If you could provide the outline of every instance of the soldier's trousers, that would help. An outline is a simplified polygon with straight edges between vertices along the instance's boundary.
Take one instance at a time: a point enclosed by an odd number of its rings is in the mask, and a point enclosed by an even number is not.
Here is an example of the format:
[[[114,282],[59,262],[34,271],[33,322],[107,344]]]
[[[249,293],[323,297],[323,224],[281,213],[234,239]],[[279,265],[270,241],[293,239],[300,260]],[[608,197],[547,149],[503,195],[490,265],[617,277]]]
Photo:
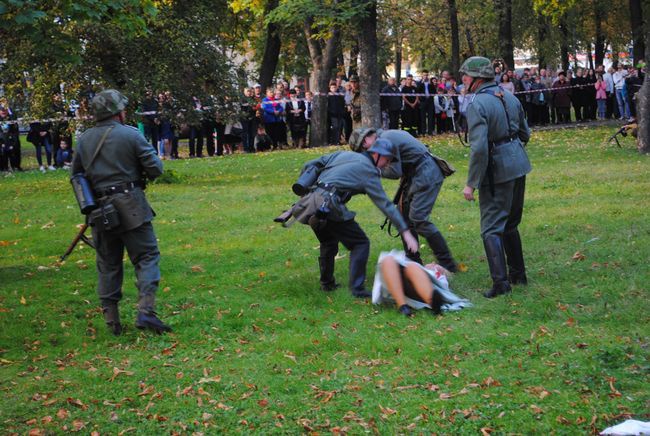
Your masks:
[[[488,185],[479,187],[479,200],[481,216],[481,235],[484,241],[486,237],[494,235],[501,237],[506,233],[516,230],[522,218],[524,200],[525,184],[525,175],[514,180],[504,183],[494,185],[494,194],[493,196]]]
[[[434,178],[432,166],[437,164],[431,159],[419,165],[417,169],[417,173],[410,182],[410,186],[407,194],[409,207],[408,216],[408,220],[411,227],[417,234],[427,239],[439,231],[435,225],[430,221],[430,216],[443,182],[431,183]]]
[[[338,244],[341,243],[350,251],[349,284],[350,291],[363,291],[366,277],[366,270],[369,254],[370,242],[366,235],[357,222],[354,219],[342,222],[328,220],[323,228],[317,229],[313,229],[320,243],[321,279],[322,284],[332,283],[335,277],[323,277],[324,271],[333,273],[334,269],[335,256],[338,254]]]
[[[132,230],[118,233],[108,232],[98,232],[94,227],[92,233],[96,249],[96,263],[98,275],[98,286],[97,290],[100,301],[104,303],[118,302],[122,297],[123,267],[123,257],[125,248],[134,267],[137,281],[136,285],[139,291],[139,298],[148,301],[153,301],[153,298],[143,298],[149,296],[154,297],[160,280],[160,271],[159,266],[160,254],[152,223],[148,222]],[[140,307],[140,311],[153,311],[153,307]]]

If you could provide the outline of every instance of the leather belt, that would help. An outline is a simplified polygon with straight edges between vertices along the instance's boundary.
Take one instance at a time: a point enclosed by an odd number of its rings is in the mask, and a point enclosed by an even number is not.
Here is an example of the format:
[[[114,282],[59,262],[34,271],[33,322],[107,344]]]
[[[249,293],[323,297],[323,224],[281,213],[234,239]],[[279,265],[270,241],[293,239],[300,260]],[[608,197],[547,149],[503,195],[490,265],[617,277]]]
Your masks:
[[[107,188],[97,189],[94,193],[99,197],[103,197],[122,193],[126,193],[136,188],[144,188],[144,183],[140,181],[134,181],[132,182],[127,182],[108,187]]]
[[[509,143],[513,141],[518,138],[515,136],[506,138],[496,141],[492,142],[491,144],[496,147],[497,146],[498,146]]]

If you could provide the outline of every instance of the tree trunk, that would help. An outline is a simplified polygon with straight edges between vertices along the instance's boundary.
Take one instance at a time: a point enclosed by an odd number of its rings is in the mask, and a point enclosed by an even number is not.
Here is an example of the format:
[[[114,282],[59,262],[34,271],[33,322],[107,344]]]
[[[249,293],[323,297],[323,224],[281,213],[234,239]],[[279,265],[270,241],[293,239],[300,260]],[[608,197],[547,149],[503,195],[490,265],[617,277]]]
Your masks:
[[[313,20],[308,18],[305,22],[304,27],[304,31],[312,64],[312,71],[310,79],[310,85],[314,95],[311,121],[310,136],[310,146],[315,147],[327,145],[328,141],[327,102],[327,94],[329,90],[329,83],[331,72],[336,67],[336,51],[339,41],[339,28],[332,29],[330,38],[324,41],[319,40],[314,38]]]
[[[457,77],[458,72],[460,68],[460,51],[459,30],[456,0],[447,0],[449,15],[449,19],[451,34],[451,68],[453,72],[453,75]]]
[[[511,70],[515,68],[514,57],[514,49],[512,35],[512,0],[495,0],[495,6],[497,10],[499,29],[498,37],[499,45],[499,54]]]
[[[602,24],[604,17],[604,9],[599,0],[595,5],[595,11],[594,15],[595,25],[595,65],[603,65],[605,52],[605,36],[603,31]]]
[[[398,33],[396,38],[395,47],[395,78],[397,83],[399,84],[401,80],[402,60],[403,51],[402,46],[402,36]]]
[[[549,32],[548,25],[546,19],[543,14],[538,14],[537,19],[537,47],[538,67],[540,70],[547,67],[547,63],[545,50],[543,50],[543,45],[546,39]]]
[[[590,69],[594,69],[594,65],[591,47],[591,42],[587,43],[587,54],[588,64]]]
[[[637,143],[638,149],[640,153],[646,154],[650,153],[650,75],[646,72],[643,85],[637,95],[637,118],[638,122]],[[645,59],[650,59],[650,44],[646,45]],[[646,40],[650,42],[650,26],[648,26],[645,31]]]
[[[566,23],[566,19],[563,17],[559,26],[559,29],[561,33],[560,46],[560,50],[562,69],[566,72],[569,68],[569,48],[568,44],[569,34],[568,29]]]
[[[469,27],[468,25],[465,29],[466,38],[468,47],[468,57],[473,56],[476,54],[473,38]]]
[[[641,0],[629,0],[630,19],[633,41],[633,56],[634,64],[637,64],[639,60],[644,59],[645,49],[645,33],[643,21],[643,12],[641,4]]]
[[[381,120],[380,99],[379,94],[381,85],[377,57],[378,44],[377,41],[377,4],[376,0],[371,0],[367,2],[366,15],[362,18],[359,24],[360,58],[360,91],[362,123],[364,126],[381,127]]]
[[[273,79],[277,67],[281,45],[280,30],[275,23],[269,22],[266,31],[266,38],[263,57],[259,72],[259,82],[262,88],[263,93],[267,87],[272,86]],[[278,0],[268,0],[265,9],[265,15],[266,15],[278,6]]]

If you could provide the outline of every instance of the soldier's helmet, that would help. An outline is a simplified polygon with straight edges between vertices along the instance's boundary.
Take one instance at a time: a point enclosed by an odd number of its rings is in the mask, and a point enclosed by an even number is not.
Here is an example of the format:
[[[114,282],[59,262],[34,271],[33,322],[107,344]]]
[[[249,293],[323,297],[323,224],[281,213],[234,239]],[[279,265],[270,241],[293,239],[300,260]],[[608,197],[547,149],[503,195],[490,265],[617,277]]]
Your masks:
[[[368,150],[370,152],[380,154],[378,155],[389,157],[394,162],[397,158],[394,145],[389,141],[385,139],[379,138],[375,142]]]
[[[365,147],[363,146],[363,142],[366,137],[371,134],[376,133],[376,129],[372,128],[362,127],[354,130],[351,134],[348,142],[351,150],[357,152],[361,152],[365,150]]]
[[[467,59],[462,65],[459,70],[461,74],[465,74],[471,77],[476,78],[495,79],[495,73],[494,68],[490,60],[484,57],[474,56]]]
[[[107,89],[97,94],[93,99],[91,103],[91,107],[96,121],[101,121],[119,113],[125,109],[128,104],[128,99],[120,92],[114,89]]]

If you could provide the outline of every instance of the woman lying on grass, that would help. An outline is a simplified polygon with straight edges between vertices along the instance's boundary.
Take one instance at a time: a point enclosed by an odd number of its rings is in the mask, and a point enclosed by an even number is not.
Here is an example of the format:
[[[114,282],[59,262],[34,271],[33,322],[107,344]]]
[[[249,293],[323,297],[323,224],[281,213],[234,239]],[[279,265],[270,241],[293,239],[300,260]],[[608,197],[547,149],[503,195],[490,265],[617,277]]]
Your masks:
[[[423,266],[406,258],[404,252],[394,250],[388,253],[384,251],[379,257],[372,295],[373,304],[379,304],[385,301],[393,300],[396,304],[400,313],[411,318],[414,314],[413,309],[427,309],[434,315],[440,314],[444,310],[448,311],[459,310],[465,307],[471,307],[469,300],[458,297],[450,290],[447,277],[451,274],[445,269],[434,263]]]

